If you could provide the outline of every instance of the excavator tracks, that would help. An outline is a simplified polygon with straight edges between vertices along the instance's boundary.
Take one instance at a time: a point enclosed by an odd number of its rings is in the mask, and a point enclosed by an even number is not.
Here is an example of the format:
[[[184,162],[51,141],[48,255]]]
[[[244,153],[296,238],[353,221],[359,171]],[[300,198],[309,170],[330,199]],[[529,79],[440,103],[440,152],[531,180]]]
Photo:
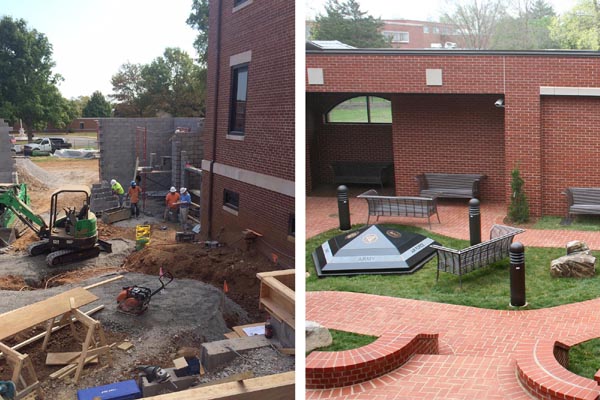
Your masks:
[[[27,249],[28,254],[31,256],[35,256],[40,255],[46,253],[51,250],[51,245],[49,241],[47,240],[42,240],[40,241],[34,242],[29,245]]]
[[[51,267],[62,265],[78,261],[84,260],[98,256],[100,252],[100,246],[94,246],[94,247],[82,250],[60,250],[50,253],[46,258],[47,265]]]

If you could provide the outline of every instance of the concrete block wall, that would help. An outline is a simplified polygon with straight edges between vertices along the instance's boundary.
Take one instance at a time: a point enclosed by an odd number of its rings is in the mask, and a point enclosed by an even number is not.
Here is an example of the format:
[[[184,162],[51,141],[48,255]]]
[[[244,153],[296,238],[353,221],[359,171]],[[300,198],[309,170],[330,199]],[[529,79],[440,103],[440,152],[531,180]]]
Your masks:
[[[11,129],[8,124],[4,120],[0,119],[0,183],[13,183],[13,173],[16,169],[15,168],[15,161],[12,157],[10,136],[9,133]]]
[[[161,157],[172,157],[173,165],[176,165],[173,155],[174,146],[169,143],[174,140],[175,131],[178,127],[182,127],[191,129],[190,138],[185,140],[186,151],[192,151],[199,161],[202,157],[202,143],[200,139],[203,126],[203,118],[99,118],[99,124],[98,143],[101,156],[100,163],[100,179],[104,181],[118,180],[125,188],[134,177],[136,157],[139,157],[139,167],[150,166],[150,153],[155,153],[155,164],[160,164]],[[146,180],[146,191],[168,190],[171,185],[171,177],[165,178],[161,173],[156,182]],[[142,135],[137,135],[135,130],[139,127],[147,129],[145,146],[140,139]]]

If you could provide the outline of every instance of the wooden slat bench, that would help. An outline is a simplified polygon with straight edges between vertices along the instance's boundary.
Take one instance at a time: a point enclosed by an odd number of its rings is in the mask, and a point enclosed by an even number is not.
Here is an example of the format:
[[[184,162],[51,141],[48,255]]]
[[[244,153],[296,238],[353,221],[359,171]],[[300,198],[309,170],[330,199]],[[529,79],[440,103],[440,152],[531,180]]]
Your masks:
[[[368,206],[368,215],[367,226],[371,216],[376,216],[378,221],[380,216],[399,216],[427,218],[431,229],[430,217],[435,214],[438,219],[438,223],[440,223],[439,215],[437,211],[437,201],[436,196],[430,198],[426,197],[413,197],[391,196],[379,196],[376,190],[372,189],[356,197],[367,200]]]
[[[564,193],[567,197],[568,209],[568,218],[572,218],[572,215],[577,214],[582,214],[595,215],[600,214],[600,188],[587,188],[574,187],[570,188],[567,188]]]
[[[490,231],[490,240],[466,248],[461,250],[457,250],[437,245],[431,245],[431,247],[437,250],[438,264],[436,277],[436,281],[439,280],[439,271],[450,273],[459,276],[460,287],[462,287],[462,275],[486,266],[503,259],[509,256],[510,245],[513,243],[514,236],[525,231],[524,229],[517,228],[501,225],[493,225]]]
[[[390,181],[392,167],[392,163],[362,162],[344,162],[338,161],[331,164],[334,175],[334,184],[347,184],[351,183],[358,184],[376,184],[382,186]]]
[[[416,177],[419,184],[420,197],[430,197],[436,195],[445,198],[479,198],[480,192],[479,183],[486,176],[479,174],[456,174],[434,173],[424,173]]]

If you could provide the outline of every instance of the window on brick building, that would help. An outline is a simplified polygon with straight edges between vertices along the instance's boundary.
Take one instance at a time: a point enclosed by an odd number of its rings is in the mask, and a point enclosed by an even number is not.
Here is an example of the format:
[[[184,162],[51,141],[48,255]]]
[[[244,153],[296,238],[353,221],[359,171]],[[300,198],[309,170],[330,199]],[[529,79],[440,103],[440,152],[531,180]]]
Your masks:
[[[409,33],[407,32],[385,31],[381,32],[385,38],[393,43],[409,43]]]
[[[383,98],[371,96],[359,96],[344,101],[333,107],[326,115],[326,123],[360,123],[383,124],[389,124],[392,122],[391,105],[391,101]]]
[[[289,214],[288,221],[288,236],[296,237],[295,236],[295,214]]]
[[[430,30],[429,31],[429,26],[423,26],[423,33],[428,34]]]
[[[234,7],[238,7],[237,6],[247,2],[249,0],[234,0]]]
[[[79,129],[83,130],[85,127],[85,126],[84,122],[80,122],[79,125]]]
[[[244,135],[245,129],[246,100],[247,96],[248,70],[248,64],[235,66],[232,71],[232,85],[230,111],[230,126],[229,130],[231,135]]]
[[[226,189],[224,189],[223,196],[223,204],[224,206],[232,209],[238,211],[239,209],[239,193]]]

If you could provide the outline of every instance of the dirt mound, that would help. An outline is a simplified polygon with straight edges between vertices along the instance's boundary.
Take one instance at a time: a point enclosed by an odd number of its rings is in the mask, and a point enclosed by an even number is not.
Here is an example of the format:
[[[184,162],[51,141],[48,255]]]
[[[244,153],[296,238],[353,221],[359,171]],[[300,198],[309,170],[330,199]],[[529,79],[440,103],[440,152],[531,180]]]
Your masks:
[[[176,279],[181,278],[195,279],[222,289],[226,280],[228,288],[227,296],[247,311],[251,318],[257,322],[265,320],[266,315],[258,310],[259,298],[259,281],[255,274],[262,272],[276,270],[277,266],[261,255],[255,255],[244,253],[239,250],[226,247],[211,249],[206,249],[198,244],[179,243],[181,244],[152,244],[140,251],[132,253],[126,260],[123,266],[124,270],[139,272],[150,275],[158,275],[161,268],[172,273]]]

